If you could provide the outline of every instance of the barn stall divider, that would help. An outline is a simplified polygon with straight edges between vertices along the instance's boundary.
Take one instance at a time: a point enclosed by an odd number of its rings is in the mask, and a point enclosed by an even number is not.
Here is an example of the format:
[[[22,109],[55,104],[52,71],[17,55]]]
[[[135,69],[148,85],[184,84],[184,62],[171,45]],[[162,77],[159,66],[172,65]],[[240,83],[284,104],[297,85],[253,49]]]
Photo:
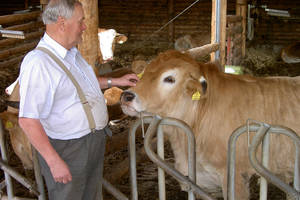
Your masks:
[[[184,184],[186,192],[188,190],[188,200],[195,200],[195,194],[206,200],[213,200],[214,198],[196,185],[196,168],[195,161],[196,157],[195,148],[195,139],[190,127],[184,122],[180,120],[172,118],[162,118],[158,115],[153,117],[146,117],[139,120],[134,123],[131,128],[129,134],[130,167],[131,183],[131,196],[132,200],[138,200],[137,184],[135,140],[136,131],[139,126],[144,126],[144,124],[150,124],[145,134],[144,143],[145,150],[148,156],[158,167],[159,200],[166,200],[165,183],[165,176],[164,172],[166,172],[175,178],[175,179]],[[267,200],[267,181],[273,184],[285,192],[290,199],[300,199],[299,170],[299,159],[300,137],[292,130],[281,126],[271,125],[261,122],[255,122],[251,120],[251,125],[248,120],[247,124],[236,129],[232,134],[228,142],[227,170],[228,178],[227,198],[230,200],[235,200],[235,147],[237,138],[243,133],[256,132],[249,147],[248,151],[250,162],[256,171],[261,175],[262,179],[260,183],[260,200]],[[274,175],[268,168],[270,140],[270,133],[279,134],[284,134],[294,141],[296,151],[295,155],[294,178],[294,183],[293,188]],[[168,162],[164,161],[164,134],[162,128],[163,125],[174,126],[182,129],[187,136],[188,140],[188,177],[185,176],[171,166]],[[256,157],[256,153],[260,144],[262,144],[262,164],[260,164]],[[154,139],[155,133],[157,133],[157,154],[153,151],[152,142]]]

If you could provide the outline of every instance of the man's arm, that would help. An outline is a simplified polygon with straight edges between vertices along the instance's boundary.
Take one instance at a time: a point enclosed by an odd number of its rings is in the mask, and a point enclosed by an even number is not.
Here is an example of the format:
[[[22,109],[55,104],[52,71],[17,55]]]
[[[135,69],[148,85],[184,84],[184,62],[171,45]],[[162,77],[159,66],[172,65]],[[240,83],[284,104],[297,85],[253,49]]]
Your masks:
[[[111,80],[111,86],[130,86],[132,87],[136,85],[136,83],[139,79],[136,74],[127,74],[123,76],[118,78],[110,78]],[[108,87],[108,77],[98,77],[98,81],[100,85],[101,89],[109,88]]]
[[[20,117],[19,120],[19,124],[27,136],[32,145],[33,145],[42,156],[44,158],[50,169],[53,177],[56,182],[66,183],[72,180],[72,178],[71,174],[67,165],[61,158],[55,150],[51,144],[39,120],[35,119]]]

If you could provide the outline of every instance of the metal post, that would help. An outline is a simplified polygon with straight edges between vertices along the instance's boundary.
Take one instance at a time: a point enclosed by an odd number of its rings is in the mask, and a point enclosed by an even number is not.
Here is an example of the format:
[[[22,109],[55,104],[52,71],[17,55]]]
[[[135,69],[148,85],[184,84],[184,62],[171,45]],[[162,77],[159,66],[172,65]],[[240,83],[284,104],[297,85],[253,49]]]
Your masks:
[[[1,156],[3,161],[7,163],[8,159],[7,158],[7,154],[4,139],[4,131],[2,123],[2,120],[0,120],[0,134]],[[5,170],[4,173],[5,177],[5,181],[7,188],[7,194],[9,199],[12,199],[14,197],[13,192],[12,182],[11,178],[7,172]]]

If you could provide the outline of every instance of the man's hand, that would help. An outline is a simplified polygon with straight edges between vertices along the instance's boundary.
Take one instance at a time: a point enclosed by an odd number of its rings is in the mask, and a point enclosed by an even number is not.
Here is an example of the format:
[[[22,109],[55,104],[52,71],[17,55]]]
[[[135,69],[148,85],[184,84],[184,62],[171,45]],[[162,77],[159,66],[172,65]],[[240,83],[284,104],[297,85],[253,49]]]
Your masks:
[[[121,86],[130,86],[132,87],[136,85],[136,84],[139,80],[139,79],[136,74],[127,74],[123,76],[122,77],[113,79],[114,82],[116,82],[112,85]]]
[[[45,132],[39,120],[40,119],[36,119],[20,117],[19,119],[19,123],[20,127],[21,127],[31,143],[44,159],[48,165],[52,174],[53,177],[56,182],[64,183],[64,184],[69,182],[73,179],[72,178],[70,171],[67,165],[58,154],[53,147],[49,141],[48,137]]]
[[[52,162],[48,164],[53,177],[56,183],[57,182],[66,184],[72,180],[72,176],[69,169],[67,165],[61,158],[58,158]]]

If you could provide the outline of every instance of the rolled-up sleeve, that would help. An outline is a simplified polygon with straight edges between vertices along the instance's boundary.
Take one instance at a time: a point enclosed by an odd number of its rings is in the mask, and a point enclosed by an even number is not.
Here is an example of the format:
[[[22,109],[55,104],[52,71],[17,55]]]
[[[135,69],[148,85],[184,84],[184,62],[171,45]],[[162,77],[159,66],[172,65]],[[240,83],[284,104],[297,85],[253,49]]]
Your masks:
[[[51,110],[53,103],[54,95],[53,91],[56,91],[52,88],[55,87],[50,77],[49,70],[48,68],[52,66],[46,66],[48,62],[45,62],[46,56],[40,56],[37,52],[33,51],[26,56],[23,61],[21,66],[19,79],[20,89],[20,104],[19,117],[24,117],[38,119],[43,119],[47,118]]]

